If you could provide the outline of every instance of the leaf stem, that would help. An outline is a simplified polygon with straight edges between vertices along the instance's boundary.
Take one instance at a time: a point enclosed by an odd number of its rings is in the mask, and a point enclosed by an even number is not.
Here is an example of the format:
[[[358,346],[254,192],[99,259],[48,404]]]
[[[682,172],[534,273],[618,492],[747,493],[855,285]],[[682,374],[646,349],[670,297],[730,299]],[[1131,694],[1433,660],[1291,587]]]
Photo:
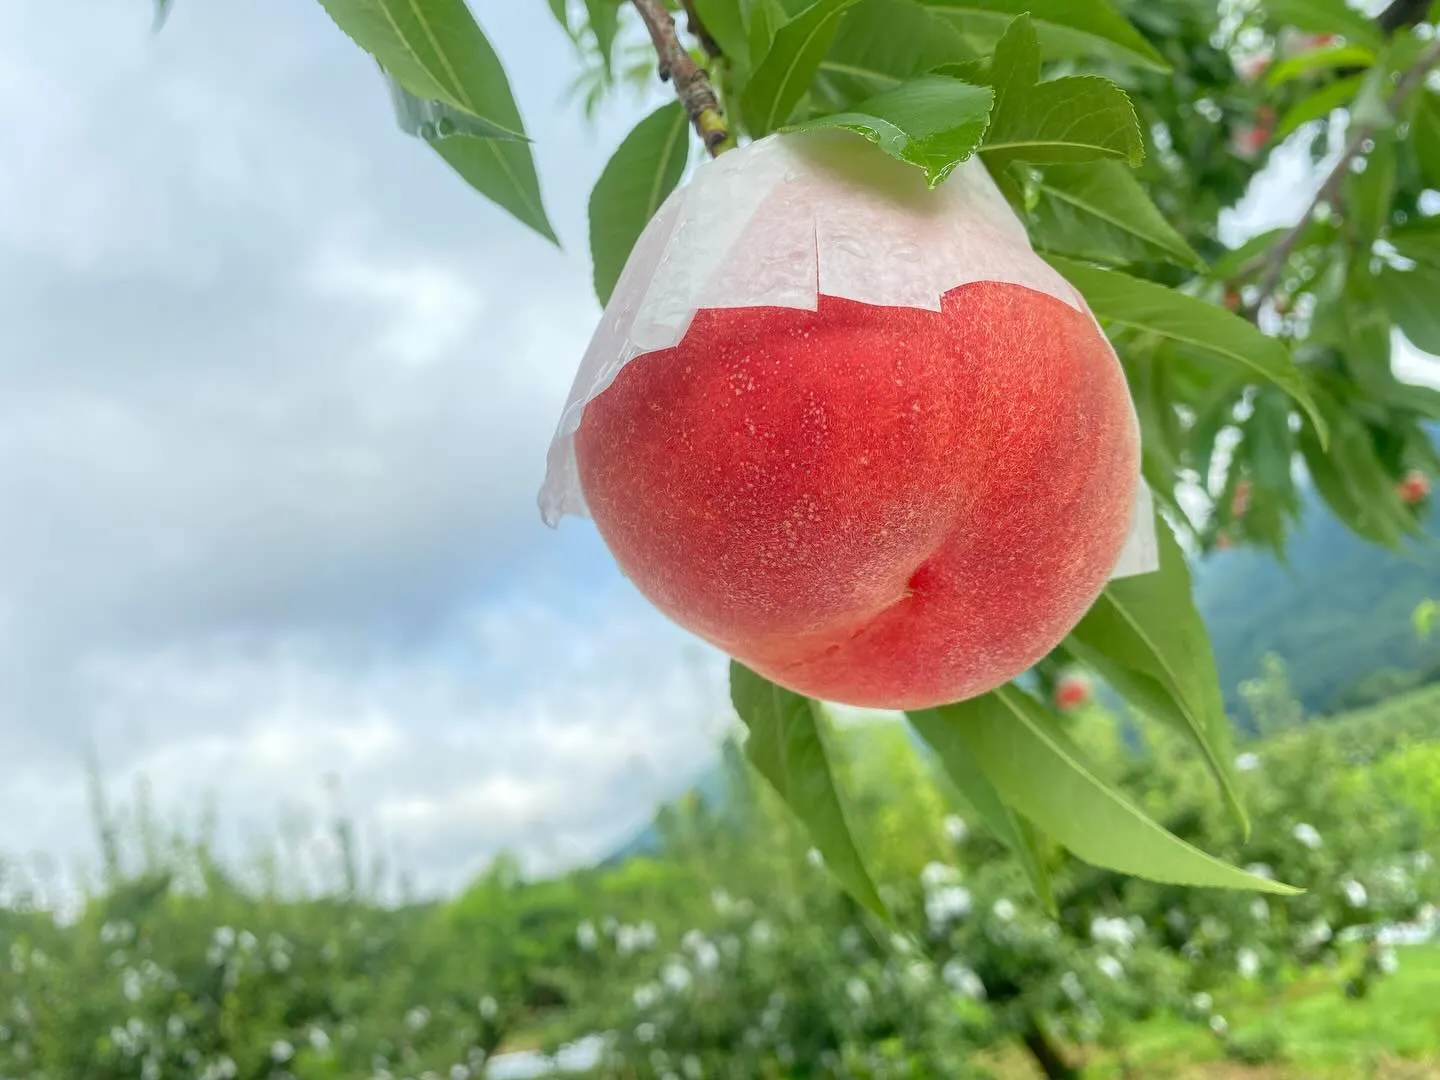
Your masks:
[[[734,139],[721,112],[718,97],[705,71],[692,58],[679,39],[674,20],[661,0],[632,0],[649,33],[657,55],[660,78],[671,82],[695,129],[712,157],[734,146]],[[699,25],[692,14],[692,32]],[[709,35],[696,32],[703,42]]]
[[[1257,296],[1250,309],[1253,313],[1274,293],[1288,261],[1320,207],[1337,211],[1345,179],[1350,172],[1351,162],[1365,153],[1365,144],[1376,133],[1377,121],[1354,124],[1338,160],[1297,222],[1269,249],[1264,258]],[[1432,42],[1411,67],[1402,74],[1386,102],[1386,108],[1392,117],[1397,117],[1406,100],[1422,85],[1430,72],[1440,64],[1440,40]]]

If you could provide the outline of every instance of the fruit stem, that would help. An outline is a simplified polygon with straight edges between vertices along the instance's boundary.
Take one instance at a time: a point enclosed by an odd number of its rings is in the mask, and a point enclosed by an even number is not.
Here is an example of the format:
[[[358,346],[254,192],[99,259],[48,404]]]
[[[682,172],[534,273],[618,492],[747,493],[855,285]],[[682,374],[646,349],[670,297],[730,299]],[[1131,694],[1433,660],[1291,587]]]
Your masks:
[[[632,0],[648,31],[657,54],[660,78],[671,82],[695,129],[712,157],[734,146],[734,138],[721,111],[718,97],[705,70],[696,63],[679,39],[674,20],[663,4],[663,0]],[[697,20],[691,23],[691,28],[703,42],[709,36],[697,30]]]

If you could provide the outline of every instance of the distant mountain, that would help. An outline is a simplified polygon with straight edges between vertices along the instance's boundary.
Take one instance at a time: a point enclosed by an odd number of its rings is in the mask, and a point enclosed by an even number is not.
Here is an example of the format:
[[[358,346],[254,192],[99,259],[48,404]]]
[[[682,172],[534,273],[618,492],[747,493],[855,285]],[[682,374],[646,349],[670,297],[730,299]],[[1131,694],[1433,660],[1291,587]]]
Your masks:
[[[1222,685],[1232,712],[1238,703],[1236,689],[1240,682],[1259,673],[1264,653],[1273,652],[1285,659],[1293,689],[1309,712],[1326,712],[1334,710],[1337,694],[1385,668],[1416,672],[1440,663],[1440,637],[1425,644],[1416,639],[1412,623],[1413,609],[1427,597],[1440,599],[1440,532],[1433,513],[1426,538],[1395,554],[1356,537],[1317,500],[1311,500],[1288,548],[1288,566],[1264,552],[1236,549],[1215,556],[1195,566],[1195,597],[1211,633]]]

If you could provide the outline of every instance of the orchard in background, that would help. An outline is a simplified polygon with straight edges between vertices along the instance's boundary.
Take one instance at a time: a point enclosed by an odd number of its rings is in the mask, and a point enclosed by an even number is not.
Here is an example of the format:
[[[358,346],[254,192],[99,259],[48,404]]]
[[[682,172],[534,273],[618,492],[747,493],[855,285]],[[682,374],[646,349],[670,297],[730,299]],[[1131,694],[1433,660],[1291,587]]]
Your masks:
[[[1208,638],[1192,601],[1185,552],[1249,543],[1283,553],[1306,483],[1360,536],[1394,547],[1414,535],[1439,460],[1424,425],[1440,418],[1440,393],[1397,382],[1390,363],[1394,329],[1422,350],[1440,354],[1440,96],[1434,81],[1440,53],[1429,1],[1396,0],[1369,16],[1338,0],[1143,3],[1066,0],[547,0],[580,56],[585,108],[625,81],[656,70],[678,97],[640,122],[618,148],[590,197],[590,242],[597,294],[607,300],[642,231],[697,158],[800,127],[851,132],[855,154],[890,155],[936,182],[977,160],[1024,224],[1031,246],[1082,295],[1118,353],[1138,421],[1141,475],[1160,507],[1158,571],[1109,582],[1074,629],[1021,680],[960,702],[910,712],[909,720],[979,816],[1014,853],[1038,896],[1048,902],[1054,843],[1098,867],[1166,883],[1289,891],[1287,886],[1211,858],[1150,818],[1091,762],[1060,710],[1081,703],[1059,674],[1085,666],[1141,713],[1181,734],[1206,764],[1238,829],[1249,828]],[[553,242],[529,141],[501,63],[464,0],[319,0],[339,27],[380,64],[402,124],[484,196]],[[862,904],[885,914],[831,753],[829,724],[821,704],[732,663],[732,699],[749,732],[746,754],[808,830],[825,863]],[[1282,139],[1310,148],[1319,188],[1297,211],[1295,224],[1226,248],[1217,224]],[[619,437],[614,418],[592,432],[602,443]],[[630,386],[642,398],[662,389]]]

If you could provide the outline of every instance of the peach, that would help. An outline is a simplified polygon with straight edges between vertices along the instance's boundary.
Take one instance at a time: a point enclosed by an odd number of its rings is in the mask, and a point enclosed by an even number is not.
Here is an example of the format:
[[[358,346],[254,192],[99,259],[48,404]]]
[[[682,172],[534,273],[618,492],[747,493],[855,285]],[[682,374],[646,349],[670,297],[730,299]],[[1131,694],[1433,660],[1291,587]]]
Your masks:
[[[1076,674],[1071,674],[1063,677],[1056,683],[1053,695],[1054,706],[1058,709],[1065,712],[1073,711],[1086,703],[1090,696],[1089,683],[1084,677]]]
[[[1231,502],[1231,516],[1237,520],[1243,518],[1248,512],[1250,504],[1251,490],[1250,480],[1242,478],[1235,485]]]
[[[1132,522],[1139,475],[1138,427],[1122,369],[1089,313],[1030,287],[980,280],[949,290],[937,311],[819,296],[816,310],[766,306],[698,310],[679,344],[632,359],[585,408],[574,442],[579,480],[591,517],[624,573],[659,610],[755,670],[794,691],[861,707],[923,708],[980,695],[1026,671],[1055,647],[1092,605],[1117,563]]]
[[[1430,488],[1429,480],[1424,473],[1418,470],[1410,470],[1397,486],[1397,494],[1406,505],[1416,505],[1422,501],[1428,496]]]

